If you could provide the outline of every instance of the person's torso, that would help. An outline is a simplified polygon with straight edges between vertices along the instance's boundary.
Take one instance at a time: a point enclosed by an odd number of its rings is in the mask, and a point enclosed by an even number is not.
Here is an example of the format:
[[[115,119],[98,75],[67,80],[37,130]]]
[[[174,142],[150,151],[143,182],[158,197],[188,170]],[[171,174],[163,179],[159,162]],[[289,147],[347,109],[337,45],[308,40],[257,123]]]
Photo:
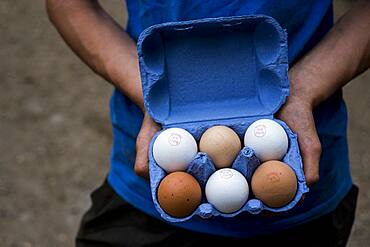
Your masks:
[[[218,218],[210,220],[202,220],[198,218],[177,225],[194,230],[230,236],[247,236],[289,227],[312,219],[333,210],[349,189],[352,183],[350,175],[346,137],[346,111],[341,92],[338,92],[315,110],[315,119],[323,151],[320,163],[320,180],[307,195],[304,203],[289,211],[278,216],[267,218],[246,213],[232,219]],[[129,17],[127,31],[135,41],[144,29],[155,24],[172,21],[180,21],[212,17],[260,14],[271,16],[277,20],[283,28],[287,30],[288,36],[289,58],[290,66],[315,45],[322,38],[332,25],[332,11],[331,0],[317,0],[305,1],[249,0],[197,1],[187,0],[183,1],[145,0],[140,1],[132,0],[127,0],[127,6]],[[114,135],[114,140],[111,161],[111,170],[109,176],[109,182],[118,194],[138,208],[154,216],[159,218],[151,199],[149,183],[143,179],[135,175],[133,168],[135,157],[135,140],[139,130],[142,118],[142,112],[120,92],[116,89],[111,99],[111,113]]]

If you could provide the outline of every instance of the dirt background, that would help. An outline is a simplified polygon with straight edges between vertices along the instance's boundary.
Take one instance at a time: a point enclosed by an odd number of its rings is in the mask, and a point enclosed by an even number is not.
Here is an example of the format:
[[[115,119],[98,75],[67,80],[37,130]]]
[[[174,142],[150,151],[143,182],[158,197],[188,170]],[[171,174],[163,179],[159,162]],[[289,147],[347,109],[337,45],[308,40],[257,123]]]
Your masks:
[[[101,183],[106,175],[109,167],[108,162],[111,144],[111,133],[108,109],[108,102],[112,87],[89,70],[68,48],[48,21],[42,0],[29,1],[25,0],[2,0],[0,4],[0,176],[0,245],[5,247],[12,246],[73,246],[73,240],[81,215],[89,206],[89,193]],[[345,87],[345,96],[347,100],[349,112],[349,137],[351,161],[354,180],[361,188],[355,225],[352,232],[349,246],[366,246],[370,241],[370,192],[366,190],[370,185],[370,133],[369,129],[370,117],[370,71]],[[122,0],[103,1],[108,11],[114,15],[121,24],[125,22],[125,11]],[[351,4],[346,1],[335,1],[336,17],[344,12]]]

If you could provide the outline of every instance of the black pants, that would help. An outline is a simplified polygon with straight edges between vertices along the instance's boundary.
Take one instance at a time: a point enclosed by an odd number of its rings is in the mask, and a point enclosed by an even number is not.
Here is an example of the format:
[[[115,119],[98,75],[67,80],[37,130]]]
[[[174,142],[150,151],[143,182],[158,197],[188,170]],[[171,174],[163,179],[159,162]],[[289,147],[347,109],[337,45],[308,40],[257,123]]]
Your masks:
[[[105,181],[103,185],[96,190],[91,194],[92,206],[83,217],[81,223],[76,239],[76,247],[99,246],[205,246],[219,245],[227,247],[236,246],[286,246],[298,246],[302,247],[307,246],[345,246],[349,237],[353,223],[358,192],[358,188],[354,186],[334,211],[320,218],[295,228],[287,230],[271,235],[245,239],[237,239],[211,235],[195,232],[179,228],[165,223],[157,219],[153,218],[138,210],[123,200],[113,191],[109,184]]]

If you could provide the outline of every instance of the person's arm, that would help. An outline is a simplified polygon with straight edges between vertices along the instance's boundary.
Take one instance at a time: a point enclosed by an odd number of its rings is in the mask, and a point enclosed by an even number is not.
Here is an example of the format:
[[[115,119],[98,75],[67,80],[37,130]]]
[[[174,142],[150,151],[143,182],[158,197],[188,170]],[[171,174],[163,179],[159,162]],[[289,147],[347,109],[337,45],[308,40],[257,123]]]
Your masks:
[[[143,101],[141,82],[139,72],[136,44],[126,32],[103,9],[96,0],[47,0],[46,5],[48,14],[51,21],[55,26],[65,41],[78,56],[93,70],[119,89],[145,112]],[[144,113],[144,118],[141,130],[137,139],[137,153],[135,165],[135,169],[136,173],[144,177],[148,178],[148,149],[150,141],[156,131],[160,128],[149,116],[148,114]]]
[[[47,10],[50,19],[57,29],[65,41],[78,56],[92,69],[123,92],[134,102],[143,109],[143,100],[138,66],[136,44],[123,30],[123,28],[114,21],[103,9],[96,0],[46,0]]]
[[[316,131],[312,112],[314,108],[355,77],[370,67],[370,1],[363,0],[356,3],[351,10],[346,13],[334,26],[321,42],[307,54],[296,64],[289,70],[289,76],[291,83],[291,94],[279,113],[278,117],[285,121],[298,135],[298,139],[303,159],[304,168],[306,179],[310,186],[319,180],[319,161],[321,153],[321,145]]]

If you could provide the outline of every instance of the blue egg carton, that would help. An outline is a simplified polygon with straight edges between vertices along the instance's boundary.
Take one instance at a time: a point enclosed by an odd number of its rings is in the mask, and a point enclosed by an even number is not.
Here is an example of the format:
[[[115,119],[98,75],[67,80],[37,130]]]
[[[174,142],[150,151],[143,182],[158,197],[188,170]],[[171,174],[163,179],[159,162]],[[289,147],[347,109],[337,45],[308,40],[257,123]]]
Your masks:
[[[196,215],[206,219],[213,216],[233,217],[245,211],[255,215],[264,210],[275,212],[287,211],[295,206],[304,193],[308,192],[302,166],[302,161],[296,136],[285,123],[273,117],[285,101],[289,93],[287,45],[287,34],[273,18],[261,15],[228,17],[211,18],[180,22],[163,23],[149,27],[142,32],[138,41],[138,52],[145,107],[151,117],[165,129],[176,127],[185,129],[191,133],[198,143],[202,134],[209,128],[216,125],[223,125],[232,128],[242,140],[247,129],[254,121],[264,118],[272,119],[282,125],[289,137],[289,150],[282,160],[294,170],[298,180],[298,190],[293,200],[288,204],[279,208],[271,208],[252,196],[239,211],[229,214],[220,212],[207,202],[204,191],[207,179],[216,169],[207,154],[199,152],[189,166],[186,171],[197,179],[202,189],[202,202],[192,214],[183,218],[169,216],[160,206],[157,199],[157,189],[166,172],[155,163],[152,150],[153,144],[160,131],[153,138],[150,146],[149,157],[150,186],[155,207],[162,217],[169,222],[180,222],[188,220]],[[260,163],[252,149],[245,147],[240,152],[231,167],[242,173],[250,184],[252,174]]]

